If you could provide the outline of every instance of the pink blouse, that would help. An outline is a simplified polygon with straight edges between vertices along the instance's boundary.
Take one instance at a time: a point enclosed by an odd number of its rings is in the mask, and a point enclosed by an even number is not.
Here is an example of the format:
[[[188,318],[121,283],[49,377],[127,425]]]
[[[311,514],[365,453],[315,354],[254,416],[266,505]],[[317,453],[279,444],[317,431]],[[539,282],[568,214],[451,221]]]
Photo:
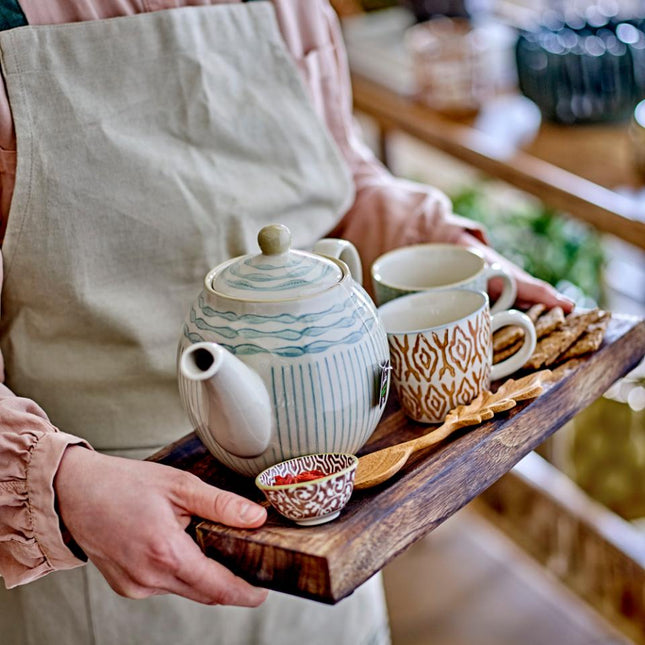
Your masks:
[[[356,187],[355,202],[332,235],[341,236],[356,243],[367,270],[375,257],[393,247],[429,240],[455,242],[466,229],[484,239],[478,226],[452,214],[449,200],[436,189],[391,177],[361,141],[352,118],[351,88],[339,24],[327,0],[273,0],[280,26],[287,45],[302,73],[317,111],[325,121],[352,171]],[[79,438],[61,432],[50,423],[45,412],[33,401],[15,396],[6,386],[0,384],[0,572],[8,588],[34,580],[54,570],[72,568],[82,564],[64,544],[55,510],[53,479],[67,445],[84,442]],[[209,5],[233,0],[46,0],[19,0],[30,25],[85,21],[191,5]],[[15,178],[16,144],[9,103],[4,90],[0,88],[0,213],[5,231]],[[0,356],[0,374],[4,377]]]

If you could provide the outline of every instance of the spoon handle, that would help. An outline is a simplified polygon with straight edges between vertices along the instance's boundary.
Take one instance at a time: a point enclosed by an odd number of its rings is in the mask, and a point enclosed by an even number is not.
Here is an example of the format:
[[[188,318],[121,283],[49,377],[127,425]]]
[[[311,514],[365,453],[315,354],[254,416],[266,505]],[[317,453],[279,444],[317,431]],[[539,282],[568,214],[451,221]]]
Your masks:
[[[542,382],[550,379],[552,375],[551,370],[543,370],[525,376],[516,381],[509,378],[495,393],[486,390],[482,392],[470,403],[458,406],[449,412],[443,424],[425,435],[410,440],[399,445],[412,453],[438,443],[460,428],[477,425],[494,417],[496,413],[508,410],[515,406],[518,401],[529,399],[538,396],[543,390]]]
[[[409,447],[412,452],[426,448],[442,441],[452,434],[453,432],[462,427],[465,427],[463,423],[447,421],[430,432],[420,437],[415,438],[404,443],[402,446]],[[477,421],[473,420],[473,425],[475,425]]]

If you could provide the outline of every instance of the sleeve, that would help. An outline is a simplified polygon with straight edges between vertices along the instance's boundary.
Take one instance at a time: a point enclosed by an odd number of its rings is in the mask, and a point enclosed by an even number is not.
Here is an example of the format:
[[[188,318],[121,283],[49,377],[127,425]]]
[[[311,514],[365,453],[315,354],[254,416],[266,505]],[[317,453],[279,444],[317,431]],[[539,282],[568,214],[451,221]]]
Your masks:
[[[0,573],[7,588],[30,582],[54,570],[67,569],[82,565],[84,561],[76,557],[63,538],[60,522],[55,509],[54,478],[65,449],[74,444],[91,447],[81,439],[59,431],[51,424],[42,409],[31,400],[16,396],[4,384],[0,384]],[[0,355],[0,375],[4,383],[4,366]]]
[[[374,259],[385,251],[404,245],[423,242],[444,242],[457,243],[473,236],[486,243],[486,234],[480,225],[452,213],[450,199],[440,191],[430,186],[395,177],[380,163],[360,138],[359,130],[353,118],[350,76],[339,23],[333,8],[325,1],[322,11],[325,17],[326,35],[317,37],[322,43],[305,54],[300,61],[316,108],[323,116],[352,173],[355,187],[355,201],[331,235],[348,239],[356,245],[361,255],[366,276]]]

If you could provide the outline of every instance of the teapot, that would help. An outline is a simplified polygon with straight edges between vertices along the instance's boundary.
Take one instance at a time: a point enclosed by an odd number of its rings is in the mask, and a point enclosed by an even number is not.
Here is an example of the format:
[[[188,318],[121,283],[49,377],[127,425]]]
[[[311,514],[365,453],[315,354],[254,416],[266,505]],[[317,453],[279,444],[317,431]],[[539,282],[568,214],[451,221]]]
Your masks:
[[[268,225],[257,234],[261,253],[233,258],[207,272],[203,289],[188,312],[178,346],[178,377],[181,400],[200,439],[218,461],[244,475],[253,476],[277,462],[305,454],[331,452],[354,453],[365,444],[381,418],[389,390],[390,370],[386,332],[373,302],[360,284],[361,262],[355,246],[342,239],[320,239],[312,252],[290,249],[291,233],[284,225]]]

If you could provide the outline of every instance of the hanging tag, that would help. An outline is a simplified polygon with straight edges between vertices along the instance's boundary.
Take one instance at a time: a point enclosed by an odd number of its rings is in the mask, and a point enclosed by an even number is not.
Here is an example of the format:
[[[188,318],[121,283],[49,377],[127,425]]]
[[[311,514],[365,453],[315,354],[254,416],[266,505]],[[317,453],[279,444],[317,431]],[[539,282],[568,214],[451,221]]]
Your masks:
[[[390,375],[392,368],[389,360],[386,360],[380,364],[380,376],[378,390],[377,389],[378,397],[378,407],[382,408],[386,403],[389,391],[390,379]]]

